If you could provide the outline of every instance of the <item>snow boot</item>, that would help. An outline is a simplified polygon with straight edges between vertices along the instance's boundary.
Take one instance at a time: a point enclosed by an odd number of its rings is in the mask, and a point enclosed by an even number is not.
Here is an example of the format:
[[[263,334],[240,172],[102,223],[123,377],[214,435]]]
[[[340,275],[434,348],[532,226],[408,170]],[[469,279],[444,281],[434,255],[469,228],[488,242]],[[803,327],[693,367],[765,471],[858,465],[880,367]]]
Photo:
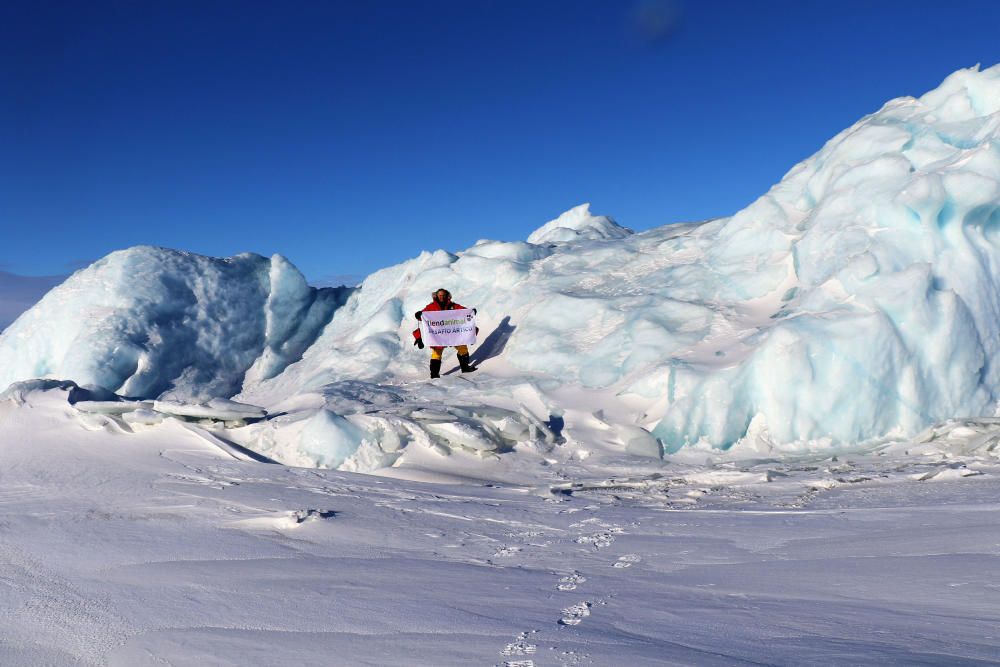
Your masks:
[[[466,373],[473,372],[478,369],[470,364],[470,357],[469,353],[464,355],[458,355],[458,359],[462,373]]]
[[[430,359],[430,379],[440,378],[440,371],[442,363],[442,359]]]

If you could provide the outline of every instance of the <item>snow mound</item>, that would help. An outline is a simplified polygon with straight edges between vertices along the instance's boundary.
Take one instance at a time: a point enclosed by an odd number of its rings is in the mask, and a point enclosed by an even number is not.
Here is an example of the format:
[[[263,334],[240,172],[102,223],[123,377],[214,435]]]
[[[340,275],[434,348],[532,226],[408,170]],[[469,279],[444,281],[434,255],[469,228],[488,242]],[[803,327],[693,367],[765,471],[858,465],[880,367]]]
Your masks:
[[[595,240],[618,239],[623,238],[633,233],[633,231],[619,225],[609,217],[603,216],[595,216],[590,213],[590,203],[584,203],[565,212],[558,217],[539,228],[528,237],[528,242],[534,244],[542,244],[563,243],[584,240]]]
[[[311,344],[350,291],[343,289],[316,289],[308,286],[299,271],[280,255],[268,259],[249,253],[221,260],[155,247],[136,247],[111,254],[74,275],[52,291],[0,335],[0,387],[25,378],[68,377],[79,383],[98,385],[133,397],[150,398],[166,393],[187,397],[233,396],[248,381],[259,381],[279,373]]]

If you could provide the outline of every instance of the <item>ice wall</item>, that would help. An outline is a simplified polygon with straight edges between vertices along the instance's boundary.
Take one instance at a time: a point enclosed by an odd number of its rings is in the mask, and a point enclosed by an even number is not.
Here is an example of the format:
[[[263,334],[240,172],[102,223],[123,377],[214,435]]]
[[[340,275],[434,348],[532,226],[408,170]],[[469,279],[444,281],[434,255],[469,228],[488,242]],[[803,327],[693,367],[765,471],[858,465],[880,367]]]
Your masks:
[[[279,255],[269,259],[251,254],[218,259],[154,247],[136,247],[111,254],[70,277],[0,335],[0,385],[40,377],[70,378],[81,384],[95,384],[133,397],[152,398],[165,393],[185,398],[234,395],[242,388],[245,378],[257,381],[275,375],[301,356],[346,297],[346,290],[310,288],[295,268]]]
[[[675,357],[667,380],[649,380],[668,391],[656,410],[664,415],[655,432],[664,440],[678,445],[704,438],[714,444],[728,444],[743,436],[751,423],[778,442],[825,438],[848,443],[892,432],[911,434],[931,422],[959,415],[993,413],[999,389],[1000,297],[1000,234],[1000,67],[959,71],[921,99],[898,98],[837,136],[815,155],[798,165],[766,195],[728,221],[711,240],[706,255],[727,304],[755,298],[778,281],[761,280],[761,271],[790,261],[791,269],[779,307],[741,336],[750,353],[742,362],[711,372]]]

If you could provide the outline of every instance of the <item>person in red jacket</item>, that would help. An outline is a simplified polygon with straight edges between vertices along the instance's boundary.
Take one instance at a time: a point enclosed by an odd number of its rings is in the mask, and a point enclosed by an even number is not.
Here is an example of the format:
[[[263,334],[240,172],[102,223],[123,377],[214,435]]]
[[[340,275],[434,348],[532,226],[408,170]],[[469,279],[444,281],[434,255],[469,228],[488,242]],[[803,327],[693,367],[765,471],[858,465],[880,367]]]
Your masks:
[[[415,313],[415,318],[420,321],[423,311],[435,311],[461,309],[465,307],[452,301],[450,292],[443,288],[435,291],[433,295],[433,301],[426,306],[422,310]],[[430,378],[439,378],[444,347],[431,346],[432,354],[430,362]],[[458,360],[463,373],[473,372],[477,369],[471,365],[469,352],[467,345],[456,346]],[[414,343],[419,349],[424,349],[420,327],[413,331]]]

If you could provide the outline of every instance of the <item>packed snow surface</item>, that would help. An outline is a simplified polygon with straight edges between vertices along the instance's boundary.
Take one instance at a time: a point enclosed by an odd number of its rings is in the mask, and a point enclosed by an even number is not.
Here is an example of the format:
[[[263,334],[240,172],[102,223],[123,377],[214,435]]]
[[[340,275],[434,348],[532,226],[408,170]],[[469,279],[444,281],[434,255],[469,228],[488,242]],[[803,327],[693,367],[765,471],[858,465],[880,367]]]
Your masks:
[[[313,290],[285,259],[242,255],[224,261],[143,246],[115,253],[70,278],[0,336],[0,385],[41,376],[112,389],[122,397],[199,403],[220,397],[260,407],[276,417],[232,433],[243,445],[284,462],[364,471],[395,465],[409,443],[431,442],[443,453],[469,449],[486,458],[526,447],[550,448],[602,423],[616,443],[600,456],[657,457],[692,446],[790,453],[910,436],[943,419],[994,415],[1000,386],[1000,68],[960,70],[924,97],[895,99],[832,139],[761,198],[732,217],[635,233],[580,205],[541,227],[522,242],[481,241],[462,252],[433,251],[371,275],[356,290]],[[439,287],[447,287],[463,305],[478,308],[481,333],[472,357],[482,368],[472,377],[447,376],[436,384],[425,383],[427,352],[412,347],[413,316]]]
[[[428,476],[429,484],[403,479],[283,466],[252,458],[197,425],[170,416],[157,428],[123,428],[115,416],[81,412],[68,402],[74,388],[36,385],[0,402],[0,664],[12,667],[51,665],[161,666],[498,665],[513,667],[608,665],[969,665],[994,663],[1000,651],[997,591],[1000,473],[997,423],[964,420],[943,424],[914,442],[853,456],[731,461],[719,450],[662,466],[658,460],[599,471],[557,447],[540,483],[475,483],[457,473],[483,471],[483,461],[470,451],[453,454],[454,477]],[[488,462],[493,475],[523,478],[518,457]],[[407,456],[438,457],[426,446],[417,446]]]

